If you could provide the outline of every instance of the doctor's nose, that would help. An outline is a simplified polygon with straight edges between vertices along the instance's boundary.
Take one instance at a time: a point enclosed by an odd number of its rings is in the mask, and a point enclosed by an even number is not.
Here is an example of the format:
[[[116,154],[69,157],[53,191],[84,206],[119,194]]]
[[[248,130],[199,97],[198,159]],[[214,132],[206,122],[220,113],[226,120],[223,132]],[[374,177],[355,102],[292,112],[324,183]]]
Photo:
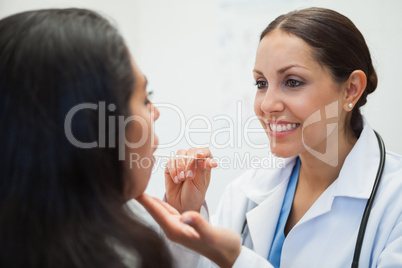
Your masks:
[[[261,104],[260,108],[263,113],[268,114],[281,112],[285,109],[285,105],[282,99],[280,92],[273,87],[269,87],[266,91],[262,101]]]

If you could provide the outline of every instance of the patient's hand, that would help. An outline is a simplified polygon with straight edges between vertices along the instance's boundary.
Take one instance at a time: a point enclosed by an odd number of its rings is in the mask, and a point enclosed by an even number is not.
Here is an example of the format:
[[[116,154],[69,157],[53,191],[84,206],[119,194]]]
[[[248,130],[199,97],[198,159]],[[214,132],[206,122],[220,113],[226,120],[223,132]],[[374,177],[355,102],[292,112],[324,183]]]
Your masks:
[[[241,251],[241,239],[239,234],[229,229],[216,227],[211,226],[198,212],[191,211],[181,214],[168,204],[162,201],[144,194],[137,198],[137,199],[147,210],[164,231],[167,237],[174,242],[179,243],[205,256],[217,264],[221,267],[232,267],[234,263]]]
[[[171,159],[168,163],[165,170],[165,182],[167,202],[181,213],[185,211],[192,210],[199,212],[204,201],[206,192],[210,181],[211,173],[211,168],[217,167],[217,163],[212,159],[212,155],[208,148],[198,149],[192,148],[187,151],[185,150],[179,150],[176,155],[181,155],[194,156],[201,159],[195,159],[181,158]]]

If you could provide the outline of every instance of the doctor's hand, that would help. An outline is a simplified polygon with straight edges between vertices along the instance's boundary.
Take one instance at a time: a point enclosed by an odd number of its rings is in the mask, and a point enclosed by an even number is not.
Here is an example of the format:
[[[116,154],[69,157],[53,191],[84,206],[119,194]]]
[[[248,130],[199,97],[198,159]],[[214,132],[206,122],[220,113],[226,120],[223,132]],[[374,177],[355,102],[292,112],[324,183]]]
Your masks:
[[[198,159],[190,158],[180,158],[170,159],[165,170],[165,178],[166,196],[167,202],[181,213],[186,211],[193,210],[199,212],[204,201],[206,192],[209,185],[211,174],[211,168],[217,167],[217,163],[212,158],[212,154],[208,148],[199,149],[195,148],[190,148],[188,151],[184,150],[179,150],[176,155],[193,156]]]
[[[221,267],[232,267],[240,253],[241,249],[241,239],[239,234],[229,229],[214,227],[209,224],[198,212],[192,211],[185,212],[182,215],[176,210],[168,204],[156,198],[150,196],[145,193],[136,199],[142,204],[164,231],[167,237],[171,240],[195,251],[211,260]]]

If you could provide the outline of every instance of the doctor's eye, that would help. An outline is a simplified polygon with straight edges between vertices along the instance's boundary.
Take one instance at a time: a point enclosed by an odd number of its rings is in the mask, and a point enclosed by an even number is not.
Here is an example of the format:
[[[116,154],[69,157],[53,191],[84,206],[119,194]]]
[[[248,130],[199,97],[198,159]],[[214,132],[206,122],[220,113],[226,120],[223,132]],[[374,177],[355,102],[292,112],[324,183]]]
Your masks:
[[[257,89],[264,89],[268,87],[268,82],[263,80],[258,80],[255,82],[255,86],[257,86]]]
[[[285,83],[286,86],[289,87],[297,87],[303,85],[303,82],[293,79],[288,79]]]

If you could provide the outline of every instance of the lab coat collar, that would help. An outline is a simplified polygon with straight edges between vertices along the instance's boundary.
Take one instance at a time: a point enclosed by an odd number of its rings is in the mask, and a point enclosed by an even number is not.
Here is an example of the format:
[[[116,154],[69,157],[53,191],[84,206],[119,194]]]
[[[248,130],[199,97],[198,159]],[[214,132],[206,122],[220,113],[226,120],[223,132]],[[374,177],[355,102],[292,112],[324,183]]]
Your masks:
[[[380,161],[380,150],[376,136],[373,130],[368,124],[365,118],[363,119],[364,127],[358,140],[346,158],[338,178],[334,183],[334,187],[333,196],[345,196],[355,198],[368,199],[371,193],[374,183]]]

